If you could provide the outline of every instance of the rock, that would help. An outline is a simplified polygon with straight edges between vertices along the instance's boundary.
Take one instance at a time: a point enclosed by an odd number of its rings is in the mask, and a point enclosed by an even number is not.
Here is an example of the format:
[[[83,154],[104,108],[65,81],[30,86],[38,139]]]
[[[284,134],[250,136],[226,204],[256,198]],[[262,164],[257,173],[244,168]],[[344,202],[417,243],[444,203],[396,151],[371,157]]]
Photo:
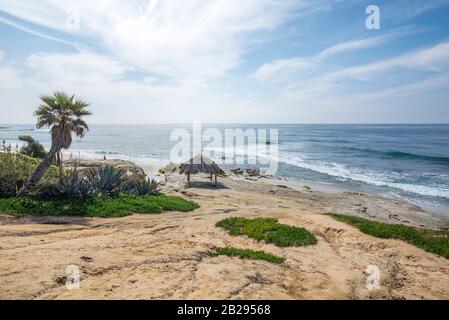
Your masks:
[[[163,170],[165,175],[170,175],[178,171],[179,167],[177,164],[171,163],[170,163],[160,170]]]
[[[243,171],[241,168],[237,168],[229,170],[234,173],[236,175],[243,175],[244,172]]]
[[[250,178],[251,177],[260,176],[260,169],[256,168],[254,169],[246,169],[246,172]]]
[[[94,168],[110,165],[122,170],[126,173],[129,172],[133,175],[137,176],[141,178],[145,178],[146,176],[145,172],[141,167],[130,161],[115,159],[117,160],[92,160],[76,159],[71,160],[67,160],[63,162],[63,166],[73,168],[76,166],[77,170],[82,172]]]

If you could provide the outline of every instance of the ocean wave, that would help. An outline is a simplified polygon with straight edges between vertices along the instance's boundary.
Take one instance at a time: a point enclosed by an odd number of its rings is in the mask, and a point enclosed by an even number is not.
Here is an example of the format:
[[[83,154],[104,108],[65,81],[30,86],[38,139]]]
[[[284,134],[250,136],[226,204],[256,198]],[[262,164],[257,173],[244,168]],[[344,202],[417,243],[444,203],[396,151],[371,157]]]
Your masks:
[[[383,151],[370,149],[366,149],[353,147],[346,148],[347,149],[355,151],[368,153],[377,155],[390,158],[404,159],[417,160],[424,160],[429,161],[449,164],[449,157],[443,156],[432,155],[418,154],[409,152],[401,151]]]
[[[351,168],[340,164],[315,161],[316,162],[306,161],[301,157],[291,156],[285,156],[280,159],[281,162],[291,165],[329,175],[338,179],[356,181],[379,187],[388,187],[402,190],[408,192],[426,196],[445,198],[449,198],[449,188],[441,186],[429,186],[396,182],[394,180],[399,178],[398,174],[393,172],[379,172],[367,170],[363,170],[359,168]]]

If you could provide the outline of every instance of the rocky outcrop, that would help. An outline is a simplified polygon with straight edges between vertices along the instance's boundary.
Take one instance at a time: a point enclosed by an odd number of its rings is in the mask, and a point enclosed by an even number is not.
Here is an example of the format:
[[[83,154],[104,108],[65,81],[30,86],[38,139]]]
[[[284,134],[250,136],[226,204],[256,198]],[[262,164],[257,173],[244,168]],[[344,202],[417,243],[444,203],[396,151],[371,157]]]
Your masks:
[[[92,168],[100,167],[110,165],[122,170],[125,172],[129,172],[140,177],[144,178],[146,175],[144,171],[141,167],[130,161],[116,159],[114,160],[91,160],[77,159],[75,160],[67,160],[63,162],[63,166],[66,167],[72,168],[76,167],[78,170],[83,171],[88,170]]]

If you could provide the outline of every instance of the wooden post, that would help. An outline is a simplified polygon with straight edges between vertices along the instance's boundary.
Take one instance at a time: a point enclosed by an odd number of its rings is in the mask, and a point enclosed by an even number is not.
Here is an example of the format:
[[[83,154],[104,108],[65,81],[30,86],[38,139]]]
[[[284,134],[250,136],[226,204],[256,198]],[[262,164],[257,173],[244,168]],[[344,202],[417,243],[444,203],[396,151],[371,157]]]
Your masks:
[[[215,185],[217,185],[217,175],[215,173]]]
[[[210,173],[210,181],[212,181],[213,175],[214,174]]]
[[[190,172],[188,172],[187,175],[188,185],[190,185]]]

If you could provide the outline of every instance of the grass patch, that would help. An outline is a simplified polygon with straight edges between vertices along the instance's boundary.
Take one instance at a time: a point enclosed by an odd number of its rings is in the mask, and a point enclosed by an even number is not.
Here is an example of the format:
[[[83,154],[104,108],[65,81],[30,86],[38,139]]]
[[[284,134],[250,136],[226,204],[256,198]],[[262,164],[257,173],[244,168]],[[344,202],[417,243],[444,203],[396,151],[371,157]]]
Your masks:
[[[284,258],[262,251],[258,251],[247,249],[242,249],[230,247],[225,247],[223,248],[217,248],[216,251],[217,255],[224,255],[232,257],[248,258],[254,260],[264,260],[272,263],[279,264],[283,263],[285,260]]]
[[[403,225],[382,223],[357,217],[330,213],[329,215],[335,218],[336,220],[350,224],[358,229],[362,232],[375,237],[386,239],[396,239],[401,240],[427,251],[444,257],[449,259],[449,231],[436,230],[413,227]]]
[[[95,198],[75,199],[71,198],[67,199],[60,199],[42,200],[31,198],[20,198],[0,199],[0,213],[15,215],[21,215],[26,214],[50,216],[77,216],[100,217],[120,217],[129,215],[135,213],[140,213],[144,214],[149,213],[160,213],[164,211],[179,211],[183,212],[192,211],[199,207],[196,203],[177,197],[162,195],[142,196],[124,195],[112,198]]]
[[[280,224],[276,219],[268,218],[260,218],[250,219],[234,217],[235,218],[228,218],[217,222],[216,226],[223,228],[229,232],[229,234],[234,236],[245,235],[256,240],[274,244],[279,247],[302,246],[314,244],[317,242],[316,238],[308,231],[306,229],[297,227]]]

